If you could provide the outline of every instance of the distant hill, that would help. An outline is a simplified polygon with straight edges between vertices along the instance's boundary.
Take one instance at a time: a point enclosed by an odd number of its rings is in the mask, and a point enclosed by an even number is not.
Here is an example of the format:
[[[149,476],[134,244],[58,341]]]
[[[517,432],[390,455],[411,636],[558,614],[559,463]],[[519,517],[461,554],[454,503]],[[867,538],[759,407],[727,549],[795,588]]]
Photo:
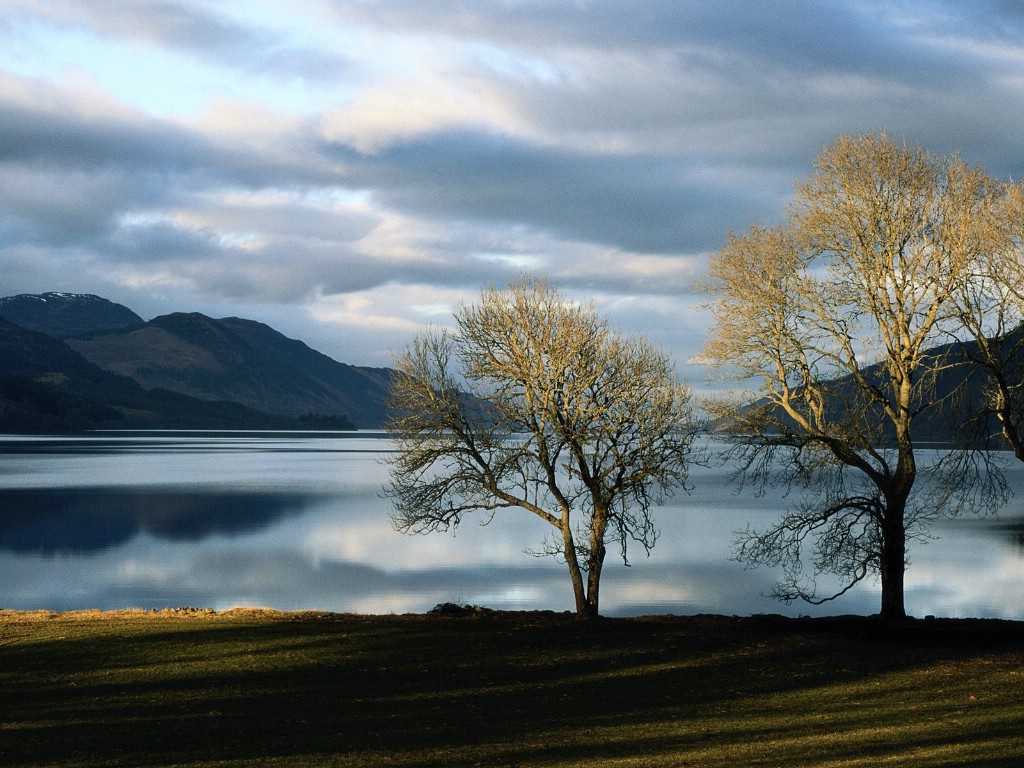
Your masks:
[[[108,398],[118,402],[134,393],[142,400],[145,395],[135,382],[118,378],[90,364],[61,342],[45,334],[23,328],[0,317],[0,430],[12,432],[74,431],[91,428],[102,422],[118,420],[118,412],[104,403]]]
[[[363,368],[342,364],[296,340],[288,338],[263,323],[237,318],[214,319],[198,313],[176,313],[158,317],[142,325],[77,339],[68,339],[68,345],[89,361],[106,370],[132,378],[147,389],[161,388],[202,399],[233,401],[267,413],[296,417],[311,414],[348,417],[359,428],[379,428],[383,423],[389,376],[386,369]]]
[[[113,374],[90,363],[61,341],[40,332],[25,329],[0,317],[0,432],[23,433],[62,433],[96,429],[289,429],[315,428],[328,425],[266,414],[236,403],[201,400],[165,390],[147,390],[130,378]],[[351,424],[339,419],[331,428],[351,428]]]
[[[217,320],[198,313],[172,313],[146,322],[128,308],[89,294],[48,293],[0,298],[0,317],[9,321],[0,326],[0,377],[6,388],[0,395],[0,406],[27,431],[34,417],[48,425],[53,419],[41,416],[39,398],[57,398],[49,407],[62,413],[57,420],[82,428],[114,417],[102,408],[112,407],[120,420],[180,423],[213,419],[212,408],[223,428],[256,428],[259,420],[286,428],[381,428],[391,370],[345,365],[261,323],[234,317]],[[175,416],[175,406],[186,410]]]
[[[42,332],[55,338],[64,339],[92,333],[123,328],[144,323],[143,319],[126,307],[95,295],[50,292],[42,294],[23,294],[0,298],[0,316],[26,329]]]
[[[915,403],[915,409],[920,409],[914,420],[914,440],[921,447],[929,444],[980,448],[1007,449],[997,421],[985,406],[992,385],[990,373],[970,362],[978,357],[977,342],[952,342],[926,351],[923,369],[934,367],[942,371],[918,394],[929,401]],[[830,419],[839,423],[846,405],[863,400],[864,394],[850,375],[833,379],[829,386],[830,394],[825,404]],[[1017,352],[1004,372],[1011,380],[1024,381],[1024,326],[1008,334],[1004,342],[1006,348]],[[878,445],[892,445],[895,437],[894,428],[878,404],[868,405],[866,422],[878,425],[874,437]],[[863,369],[871,384],[884,392],[890,385],[884,366],[876,363]],[[779,408],[774,414],[783,424],[791,422]],[[758,400],[747,406],[751,408],[765,407],[767,400]],[[727,421],[720,421],[711,425],[712,430],[726,428]]]

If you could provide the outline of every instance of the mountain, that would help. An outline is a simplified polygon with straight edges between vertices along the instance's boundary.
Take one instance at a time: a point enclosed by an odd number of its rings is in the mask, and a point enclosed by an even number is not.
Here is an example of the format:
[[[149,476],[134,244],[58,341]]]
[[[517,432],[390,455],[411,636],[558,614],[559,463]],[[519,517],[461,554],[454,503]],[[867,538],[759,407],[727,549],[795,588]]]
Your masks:
[[[198,411],[209,416],[210,403],[217,402],[220,415],[226,420],[229,403],[244,409],[236,414],[250,429],[259,415],[273,421],[312,428],[380,428],[383,423],[391,370],[345,365],[259,322],[234,317],[214,319],[198,313],[171,313],[146,322],[129,308],[90,294],[47,293],[0,297],[0,316],[10,322],[0,330],[9,339],[6,348],[0,343],[0,377],[19,380],[19,397],[27,397],[25,386],[41,387],[67,405],[76,394],[94,406],[106,403],[104,391],[121,392],[112,382],[132,382],[148,399],[145,409],[160,413],[163,421],[171,417],[172,393],[182,404],[195,400],[208,402]],[[16,357],[11,345],[28,344],[23,337],[16,341],[11,327],[41,333],[62,344],[43,350],[37,337],[33,353]],[[115,377],[98,384],[96,370]],[[122,414],[128,406],[123,399],[113,403]],[[32,363],[50,360],[41,368]],[[87,376],[82,365],[91,365]]]
[[[130,378],[113,374],[90,363],[61,341],[43,333],[26,329],[0,317],[0,432],[24,433],[69,432],[97,429],[295,429],[320,425],[263,413],[236,403],[201,400],[165,390],[147,390]],[[338,422],[333,427],[350,428],[350,424]]]
[[[23,294],[0,298],[0,315],[13,323],[27,329],[41,332],[58,339],[64,339],[92,333],[118,329],[144,323],[143,319],[127,307],[94,295],[50,292],[42,294]]]
[[[121,395],[138,388],[133,382],[116,378],[89,363],[60,341],[40,332],[28,330],[12,323],[0,315],[0,429],[7,432],[74,431],[90,428],[100,422],[117,420],[118,411],[103,404],[108,397],[119,401]]]
[[[148,389],[161,388],[202,399],[233,401],[267,413],[291,417],[318,414],[330,417],[345,416],[359,428],[379,428],[383,422],[389,377],[388,370],[345,365],[259,322],[232,317],[217,320],[198,313],[175,313],[158,317],[145,324],[67,341],[68,345],[92,363],[108,371],[129,377]]]

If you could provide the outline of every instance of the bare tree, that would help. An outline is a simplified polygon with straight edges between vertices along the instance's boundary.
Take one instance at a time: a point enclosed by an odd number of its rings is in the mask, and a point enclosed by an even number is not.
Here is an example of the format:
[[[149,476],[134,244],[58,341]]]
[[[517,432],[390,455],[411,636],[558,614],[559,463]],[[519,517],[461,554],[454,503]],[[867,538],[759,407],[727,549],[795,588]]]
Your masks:
[[[477,304],[459,307],[455,313],[456,331],[426,331],[398,358],[388,430],[397,443],[386,493],[394,500],[393,522],[400,531],[425,532],[450,529],[475,510],[494,515],[507,508],[521,508],[549,524],[555,530],[541,553],[557,555],[565,561],[572,581],[576,612],[581,618],[599,614],[599,585],[608,543],[616,543],[626,564],[630,539],[649,551],[657,537],[650,510],[676,488],[685,488],[694,433],[688,388],[677,380],[667,356],[642,340],[629,339],[610,329],[591,307],[571,304],[545,281],[524,277],[503,289],[487,288]]]
[[[704,352],[732,379],[757,383],[752,392],[708,403],[739,464],[741,481],[782,485],[797,492],[797,501],[773,528],[738,533],[737,555],[751,565],[782,566],[784,576],[775,593],[782,599],[821,602],[840,596],[868,575],[881,577],[881,617],[903,618],[907,541],[924,536],[932,519],[974,505],[998,504],[1000,488],[997,474],[982,472],[969,452],[950,452],[940,461],[920,467],[914,429],[921,416],[937,406],[936,378],[950,362],[934,349],[956,323],[953,297],[975,264],[988,207],[987,176],[954,157],[936,158],[919,148],[896,144],[884,134],[842,138],[819,155],[814,172],[799,185],[785,223],[775,227],[752,226],[746,234],[732,236],[711,262],[715,328]],[[821,595],[816,576],[826,571],[839,579]],[[922,471],[932,475],[928,483],[918,483]]]

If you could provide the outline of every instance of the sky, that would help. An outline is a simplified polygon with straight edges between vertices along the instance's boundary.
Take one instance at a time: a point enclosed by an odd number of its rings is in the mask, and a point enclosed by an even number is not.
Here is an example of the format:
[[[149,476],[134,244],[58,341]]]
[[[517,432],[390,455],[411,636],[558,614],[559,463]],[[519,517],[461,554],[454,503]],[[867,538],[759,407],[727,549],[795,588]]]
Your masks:
[[[176,310],[257,319],[347,364],[384,366],[426,326],[448,324],[454,307],[524,272],[550,279],[572,300],[589,301],[625,333],[643,335],[671,353],[681,377],[699,386],[708,374],[695,360],[709,331],[708,297],[696,291],[709,258],[731,232],[780,218],[798,180],[810,174],[815,156],[840,135],[879,132],[938,153],[958,152],[997,177],[1024,179],[1024,6],[1015,2],[716,0],[552,1],[510,0],[0,0],[0,296],[51,291],[93,293],[126,305],[147,319]]]

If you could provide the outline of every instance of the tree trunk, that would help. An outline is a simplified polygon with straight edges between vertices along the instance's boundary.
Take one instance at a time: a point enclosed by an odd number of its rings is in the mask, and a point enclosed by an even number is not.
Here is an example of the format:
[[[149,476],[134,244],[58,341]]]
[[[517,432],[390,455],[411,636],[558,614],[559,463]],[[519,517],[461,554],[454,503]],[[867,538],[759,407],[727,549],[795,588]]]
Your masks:
[[[599,613],[600,582],[606,550],[603,540],[596,542],[596,548],[591,550],[588,566],[587,601],[587,617],[597,617]]]
[[[588,573],[587,586],[587,608],[586,617],[597,617],[599,613],[600,581],[606,553],[605,538],[609,515],[607,509],[599,505],[595,497],[595,508],[591,519],[587,568]]]
[[[888,508],[882,530],[883,538],[880,556],[881,603],[879,617],[885,620],[899,620],[906,617],[904,598],[904,589],[906,562],[906,535],[904,523],[904,506],[897,504],[898,509]]]
[[[587,593],[579,563],[572,532],[566,519],[561,528],[563,543],[563,555],[569,571],[574,593],[576,615],[583,618],[588,615],[588,606]]]
[[[997,389],[995,414],[1001,426],[1002,434],[1010,446],[1016,458],[1020,461],[1024,461],[1024,441],[1018,429],[1011,410],[1008,404],[1012,399],[1005,378],[1001,375],[996,375]]]
[[[898,448],[898,459],[894,475],[890,484],[884,489],[885,509],[881,526],[882,539],[879,565],[882,595],[879,617],[885,620],[900,620],[906,617],[904,593],[906,562],[906,529],[905,522],[906,506],[916,479],[917,471],[916,457],[911,431],[911,407],[912,401],[911,378],[907,375],[900,386],[897,399],[900,405],[900,417],[896,422],[896,441]]]

